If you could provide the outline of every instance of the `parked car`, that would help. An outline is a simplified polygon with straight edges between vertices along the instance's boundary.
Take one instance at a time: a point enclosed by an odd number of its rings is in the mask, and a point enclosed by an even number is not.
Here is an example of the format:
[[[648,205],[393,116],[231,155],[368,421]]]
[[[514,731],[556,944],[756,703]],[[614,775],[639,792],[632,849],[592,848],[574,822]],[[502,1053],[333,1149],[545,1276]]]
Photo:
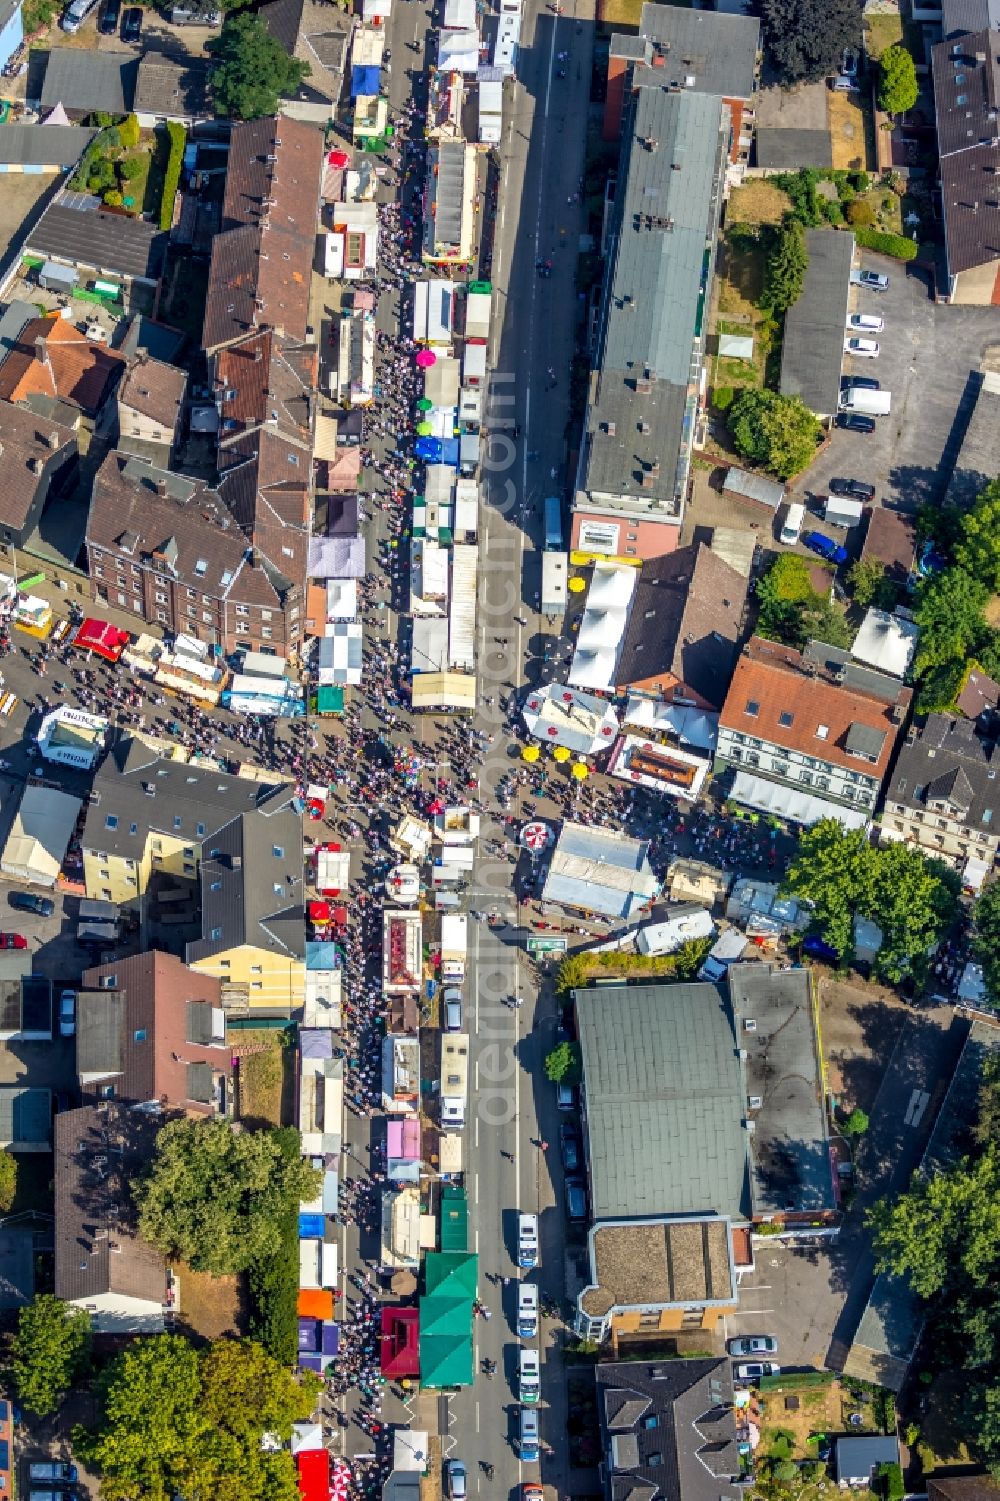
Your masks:
[[[844,352],[852,357],[877,358],[880,352],[880,346],[877,341],[859,337],[849,337],[844,340]]]
[[[75,1484],[78,1478],[77,1468],[71,1463],[63,1461],[39,1461],[29,1464],[29,1480],[43,1482],[47,1481],[63,1484],[71,1485]]]
[[[566,1178],[565,1183],[565,1195],[567,1215],[570,1220],[574,1222],[584,1221],[587,1216],[587,1207],[586,1188],[581,1178]]]
[[[756,1381],[766,1376],[772,1376],[780,1374],[780,1366],[771,1362],[755,1363],[737,1365],[736,1372],[737,1379],[747,1382]]]
[[[803,942],[803,949],[805,953],[833,964],[838,964],[840,960],[839,952],[817,934],[807,935]]]
[[[835,477],[830,480],[829,490],[835,495],[868,502],[874,499],[876,492],[876,487],[871,484],[853,479],[848,479]]]
[[[889,286],[889,275],[869,270],[861,270],[857,275],[857,284],[874,291],[886,291]]]
[[[849,329],[863,333],[881,333],[884,328],[884,319],[877,315],[858,313],[854,313],[848,316],[846,327]]]
[[[858,73],[859,60],[857,51],[853,48],[847,47],[843,51],[840,73],[847,77],[856,78]]]
[[[97,4],[97,0],[72,0],[72,2],[63,13],[60,20],[61,28],[69,34],[75,34]]]
[[[71,1037],[75,1035],[76,1029],[76,992],[71,989],[64,989],[60,995],[59,1006],[59,1036],[64,1037]]]
[[[142,29],[143,13],[141,7],[130,7],[124,14],[121,31],[121,41],[128,43],[136,43],[140,41]]]
[[[559,1110],[574,1111],[577,1107],[577,1087],[564,1081],[557,1084],[556,1101]]]
[[[121,8],[120,0],[104,0],[99,12],[98,21],[98,31],[103,35],[113,35],[117,32]]]
[[[25,950],[28,946],[27,940],[23,935],[16,933],[0,933],[0,949],[11,950]]]
[[[838,428],[871,435],[876,429],[876,423],[873,417],[860,413],[839,412],[836,419],[836,424]]]
[[[746,1336],[728,1340],[727,1348],[730,1355],[743,1357],[778,1353],[778,1340],[772,1336]]]
[[[16,891],[11,893],[8,898],[9,905],[17,910],[35,914],[42,917],[51,917],[55,910],[55,902],[51,899],[32,892],[20,892]]]
[[[453,1501],[464,1501],[467,1496],[467,1471],[465,1463],[460,1459],[453,1458],[448,1461],[447,1470],[448,1492]]]
[[[560,1138],[560,1151],[564,1170],[568,1173],[575,1173],[580,1169],[581,1145],[580,1136],[572,1124],[563,1122],[560,1126],[559,1134]]]
[[[863,390],[879,391],[881,387],[878,379],[872,377],[856,376],[845,377],[842,383],[842,391]]]
[[[521,1490],[522,1501],[544,1501],[544,1488],[540,1485],[533,1483],[523,1483]]]
[[[456,988],[449,988],[444,991],[443,1001],[444,1019],[444,1029],[448,1032],[462,1032],[463,1014],[462,995],[460,990]]]
[[[845,548],[820,532],[811,531],[803,535],[802,540],[805,546],[825,559],[839,566],[848,561],[848,554]]]

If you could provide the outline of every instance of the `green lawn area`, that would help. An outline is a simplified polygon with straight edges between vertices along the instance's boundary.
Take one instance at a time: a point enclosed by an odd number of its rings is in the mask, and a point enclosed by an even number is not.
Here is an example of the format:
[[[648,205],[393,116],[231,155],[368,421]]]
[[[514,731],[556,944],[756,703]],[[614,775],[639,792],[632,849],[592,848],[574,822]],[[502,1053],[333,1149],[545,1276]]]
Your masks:
[[[169,150],[169,140],[164,129],[143,132],[139,147],[126,154],[126,159],[138,161],[143,169],[141,174],[125,185],[125,193],[133,202],[134,211],[151,215],[154,219],[158,217],[163,189],[164,173]]]
[[[737,245],[727,239],[720,244],[718,260],[718,300],[714,335],[729,334],[752,337],[754,341],[753,361],[723,359],[718,356],[718,337],[712,338],[709,347],[711,351],[710,383],[712,388],[723,387],[739,388],[765,385],[769,372],[769,356],[776,345],[773,328],[757,305],[763,292],[765,257],[762,245],[741,236]]]
[[[874,14],[866,18],[865,27],[867,34],[867,50],[871,58],[877,60],[888,48],[901,42],[903,38],[903,29],[901,16],[897,14]]]
[[[882,231],[897,234],[903,234],[901,214],[901,200],[898,194],[882,184],[878,184],[863,196],[862,200],[870,205],[876,216],[876,228]]]

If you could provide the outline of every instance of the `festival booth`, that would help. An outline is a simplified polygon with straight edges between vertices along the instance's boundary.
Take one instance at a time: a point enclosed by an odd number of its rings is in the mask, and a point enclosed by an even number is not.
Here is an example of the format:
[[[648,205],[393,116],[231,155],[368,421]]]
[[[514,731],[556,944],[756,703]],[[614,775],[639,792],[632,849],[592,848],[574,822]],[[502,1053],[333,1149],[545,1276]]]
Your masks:
[[[107,622],[96,618],[88,617],[81,623],[72,640],[73,646],[90,651],[110,662],[117,663],[131,639],[130,633]]]

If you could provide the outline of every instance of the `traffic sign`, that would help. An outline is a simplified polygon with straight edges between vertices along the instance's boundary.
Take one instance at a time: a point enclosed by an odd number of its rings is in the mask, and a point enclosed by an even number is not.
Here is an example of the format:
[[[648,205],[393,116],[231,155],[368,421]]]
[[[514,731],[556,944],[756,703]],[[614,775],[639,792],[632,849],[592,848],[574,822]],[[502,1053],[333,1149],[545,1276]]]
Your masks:
[[[568,940],[564,937],[533,937],[528,937],[526,946],[529,953],[539,954],[544,953],[565,953],[568,948]]]

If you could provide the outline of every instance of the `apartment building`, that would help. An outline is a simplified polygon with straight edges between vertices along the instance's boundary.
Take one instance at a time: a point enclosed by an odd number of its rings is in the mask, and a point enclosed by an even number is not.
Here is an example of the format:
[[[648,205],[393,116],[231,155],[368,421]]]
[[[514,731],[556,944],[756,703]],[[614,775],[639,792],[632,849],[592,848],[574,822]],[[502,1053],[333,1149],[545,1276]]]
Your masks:
[[[903,742],[887,791],[880,823],[882,840],[900,839],[966,869],[969,884],[978,887],[994,864],[1000,844],[1000,755],[995,738],[982,735],[975,720],[938,713],[929,715],[923,726],[911,728]]]

